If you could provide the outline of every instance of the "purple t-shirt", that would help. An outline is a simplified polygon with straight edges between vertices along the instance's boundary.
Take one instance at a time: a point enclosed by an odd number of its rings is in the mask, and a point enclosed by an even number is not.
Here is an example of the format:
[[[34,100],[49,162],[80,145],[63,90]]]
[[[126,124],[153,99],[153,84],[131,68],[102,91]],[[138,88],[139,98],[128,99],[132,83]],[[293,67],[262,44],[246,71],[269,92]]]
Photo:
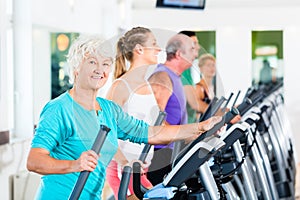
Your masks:
[[[172,94],[169,99],[165,109],[166,114],[167,112],[166,120],[170,125],[174,125],[187,124],[187,123],[186,100],[181,79],[182,78],[167,67],[162,64],[159,64],[153,73],[160,72],[162,71],[167,72],[172,82],[173,86],[173,90]],[[163,145],[155,145],[156,149],[157,148],[163,147]]]

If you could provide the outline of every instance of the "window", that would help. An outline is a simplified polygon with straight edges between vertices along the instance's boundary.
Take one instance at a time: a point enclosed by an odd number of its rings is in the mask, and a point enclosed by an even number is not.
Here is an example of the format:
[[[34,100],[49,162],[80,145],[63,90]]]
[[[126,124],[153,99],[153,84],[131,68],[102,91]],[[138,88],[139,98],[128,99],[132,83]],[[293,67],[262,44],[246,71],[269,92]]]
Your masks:
[[[253,31],[252,34],[252,84],[266,84],[278,81],[283,79],[283,31]]]
[[[72,85],[70,84],[69,79],[69,72],[66,60],[66,56],[69,49],[71,43],[75,38],[79,36],[79,34],[77,33],[51,33],[51,97],[52,99],[58,96],[66,91],[71,88]]]

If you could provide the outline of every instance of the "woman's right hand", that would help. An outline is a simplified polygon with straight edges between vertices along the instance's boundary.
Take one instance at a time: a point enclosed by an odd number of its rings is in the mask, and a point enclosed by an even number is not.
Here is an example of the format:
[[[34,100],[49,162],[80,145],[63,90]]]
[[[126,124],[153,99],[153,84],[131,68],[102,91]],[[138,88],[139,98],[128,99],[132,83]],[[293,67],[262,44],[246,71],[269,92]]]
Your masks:
[[[93,150],[89,150],[82,153],[80,157],[76,160],[75,159],[74,170],[75,171],[79,172],[84,171],[93,171],[95,169],[98,162],[99,155],[96,154]]]

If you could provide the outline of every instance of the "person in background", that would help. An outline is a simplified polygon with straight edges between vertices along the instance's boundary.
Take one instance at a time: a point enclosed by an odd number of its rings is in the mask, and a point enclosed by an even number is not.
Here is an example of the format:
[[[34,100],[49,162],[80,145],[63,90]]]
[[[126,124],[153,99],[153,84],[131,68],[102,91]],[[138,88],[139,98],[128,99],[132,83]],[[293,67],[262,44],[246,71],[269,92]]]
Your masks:
[[[216,60],[214,56],[212,54],[206,53],[207,54],[203,54],[199,57],[199,61],[198,65],[201,73],[201,77],[200,81],[196,84],[196,95],[198,99],[199,102],[203,102],[200,104],[206,109],[211,101],[215,96],[215,87],[214,80],[217,72],[216,65]],[[241,116],[237,115],[229,122],[233,124],[238,122],[241,120]],[[217,114],[218,115],[224,115],[223,111],[219,110]],[[198,114],[197,118],[199,118],[203,112],[198,112]],[[224,112],[228,112],[230,108],[226,108]]]
[[[85,171],[91,172],[81,193],[80,199],[100,199],[106,175],[106,169],[117,150],[118,144],[118,139],[127,140],[138,143],[161,144],[167,144],[176,140],[188,139],[193,139],[212,127],[221,119],[215,116],[204,122],[178,126],[150,126],[142,120],[138,120],[124,112],[120,106],[113,102],[97,96],[98,90],[104,86],[107,80],[113,61],[111,51],[104,47],[102,41],[97,37],[88,36],[86,37],[80,37],[70,46],[68,57],[68,61],[74,81],[72,88],[46,104],[41,113],[39,122],[35,132],[27,159],[27,170],[43,175],[36,195],[36,199],[68,199],[77,180],[80,172]],[[111,129],[105,140],[99,155],[91,149],[98,132],[101,124],[106,126]]]
[[[273,78],[273,70],[271,66],[269,61],[267,60],[263,60],[263,66],[260,71],[259,83],[263,84],[267,84],[273,82],[275,82],[275,78]]]
[[[181,76],[181,80],[184,88],[184,91],[187,101],[186,107],[188,115],[188,123],[193,123],[197,121],[198,117],[197,113],[199,112],[203,113],[206,109],[207,107],[203,102],[198,100],[196,93],[195,84],[192,78],[191,71],[192,66],[184,71]],[[196,32],[192,31],[185,30],[178,33],[180,33],[188,36],[193,40],[195,47],[195,60],[197,63],[197,59],[199,54],[200,47],[198,39],[196,35]]]
[[[161,82],[158,80],[169,80],[172,84],[172,94],[167,100],[167,104],[165,109],[166,115],[166,123],[173,125],[187,124],[186,101],[183,86],[181,80],[181,76],[182,72],[191,67],[192,63],[196,56],[195,51],[195,45],[191,38],[183,34],[176,34],[175,36],[171,37],[167,43],[166,47],[167,61],[163,64],[159,64],[149,79],[157,79],[158,82]],[[149,168],[148,178],[154,186],[155,185],[163,181],[163,177],[171,170],[171,160],[173,148],[173,144],[168,146],[160,145],[156,145],[154,149],[154,156],[151,164]]]
[[[199,101],[204,102],[202,103],[203,107],[207,108],[209,104],[215,95],[214,92],[215,91],[214,84],[214,79],[216,75],[216,60],[214,56],[210,54],[204,54],[199,57],[199,63],[198,65],[201,73],[201,77],[200,81],[196,84],[196,95]]]
[[[188,114],[188,123],[193,123],[198,121],[201,114],[205,112],[211,99],[215,96],[214,91],[215,91],[214,84],[214,78],[216,74],[216,68],[212,69],[213,73],[211,78],[210,75],[206,76],[207,75],[202,75],[201,66],[200,68],[200,76],[207,77],[199,81],[198,83],[194,83],[191,74],[191,68],[189,68],[183,72],[181,78],[184,88],[185,95],[187,100],[187,104],[186,106]],[[201,65],[207,59],[214,63],[214,67],[216,63],[215,58],[211,54],[205,53],[202,58],[202,54],[199,59],[197,59],[199,54],[200,47],[195,31],[181,31],[180,33],[184,34],[190,37],[194,42],[196,48],[195,49],[196,58],[193,63],[197,62],[197,67],[199,67],[199,63]],[[211,90],[206,89],[206,92],[202,88],[201,83],[205,86],[206,80]],[[237,116],[230,122],[235,123],[240,120],[240,116]],[[206,98],[206,93],[210,92],[210,98]],[[200,61],[200,58],[204,60]],[[228,109],[225,110],[228,111]],[[223,113],[218,113],[221,114]]]
[[[158,105],[151,85],[147,80],[155,68],[158,61],[158,55],[161,50],[157,43],[156,39],[151,30],[143,27],[135,27],[125,33],[119,40],[117,44],[117,51],[114,78],[116,79],[113,83],[107,94],[107,98],[115,102],[122,107],[123,111],[136,118],[142,120],[153,126],[160,110],[163,111],[164,107]],[[122,168],[129,163],[138,159],[141,154],[145,144],[138,144],[128,141],[118,140],[119,149],[117,153],[107,169],[107,180],[114,193],[115,199],[118,199],[118,191],[120,187]],[[144,172],[147,172],[147,169],[151,162],[154,149],[152,145],[144,164]],[[146,188],[151,188],[152,186],[151,182],[147,179],[146,173],[142,173],[141,182]],[[129,185],[129,192],[127,193],[129,196],[134,194],[133,187],[131,178]],[[170,94],[169,89],[164,92],[162,92],[163,96]],[[127,71],[126,61],[128,61],[130,65]]]

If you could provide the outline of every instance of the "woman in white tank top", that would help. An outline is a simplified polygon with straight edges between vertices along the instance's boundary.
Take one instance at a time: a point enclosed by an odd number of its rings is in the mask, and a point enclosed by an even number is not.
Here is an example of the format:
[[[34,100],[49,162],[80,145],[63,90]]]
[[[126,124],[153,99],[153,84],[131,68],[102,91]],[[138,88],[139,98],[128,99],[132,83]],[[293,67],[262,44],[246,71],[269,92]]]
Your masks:
[[[114,76],[115,80],[108,92],[107,99],[110,99],[117,103],[122,107],[124,111],[136,118],[141,119],[148,123],[149,125],[153,125],[158,115],[160,109],[157,103],[151,87],[147,80],[155,68],[157,63],[157,59],[160,49],[153,34],[149,29],[141,27],[136,27],[125,33],[125,35],[119,39],[117,46],[116,66]],[[123,141],[119,140],[119,147],[118,152],[109,166],[107,170],[107,180],[114,193],[116,199],[118,199],[118,188],[119,190],[122,169],[124,165],[138,159],[143,149],[144,145],[135,144],[128,141]],[[144,174],[141,178],[142,184],[146,187],[150,188],[153,186]],[[153,154],[153,147],[147,156],[145,165],[146,169],[150,165]],[[128,195],[133,195],[132,181],[130,181]],[[128,72],[126,69],[126,60],[130,62],[130,66]]]

